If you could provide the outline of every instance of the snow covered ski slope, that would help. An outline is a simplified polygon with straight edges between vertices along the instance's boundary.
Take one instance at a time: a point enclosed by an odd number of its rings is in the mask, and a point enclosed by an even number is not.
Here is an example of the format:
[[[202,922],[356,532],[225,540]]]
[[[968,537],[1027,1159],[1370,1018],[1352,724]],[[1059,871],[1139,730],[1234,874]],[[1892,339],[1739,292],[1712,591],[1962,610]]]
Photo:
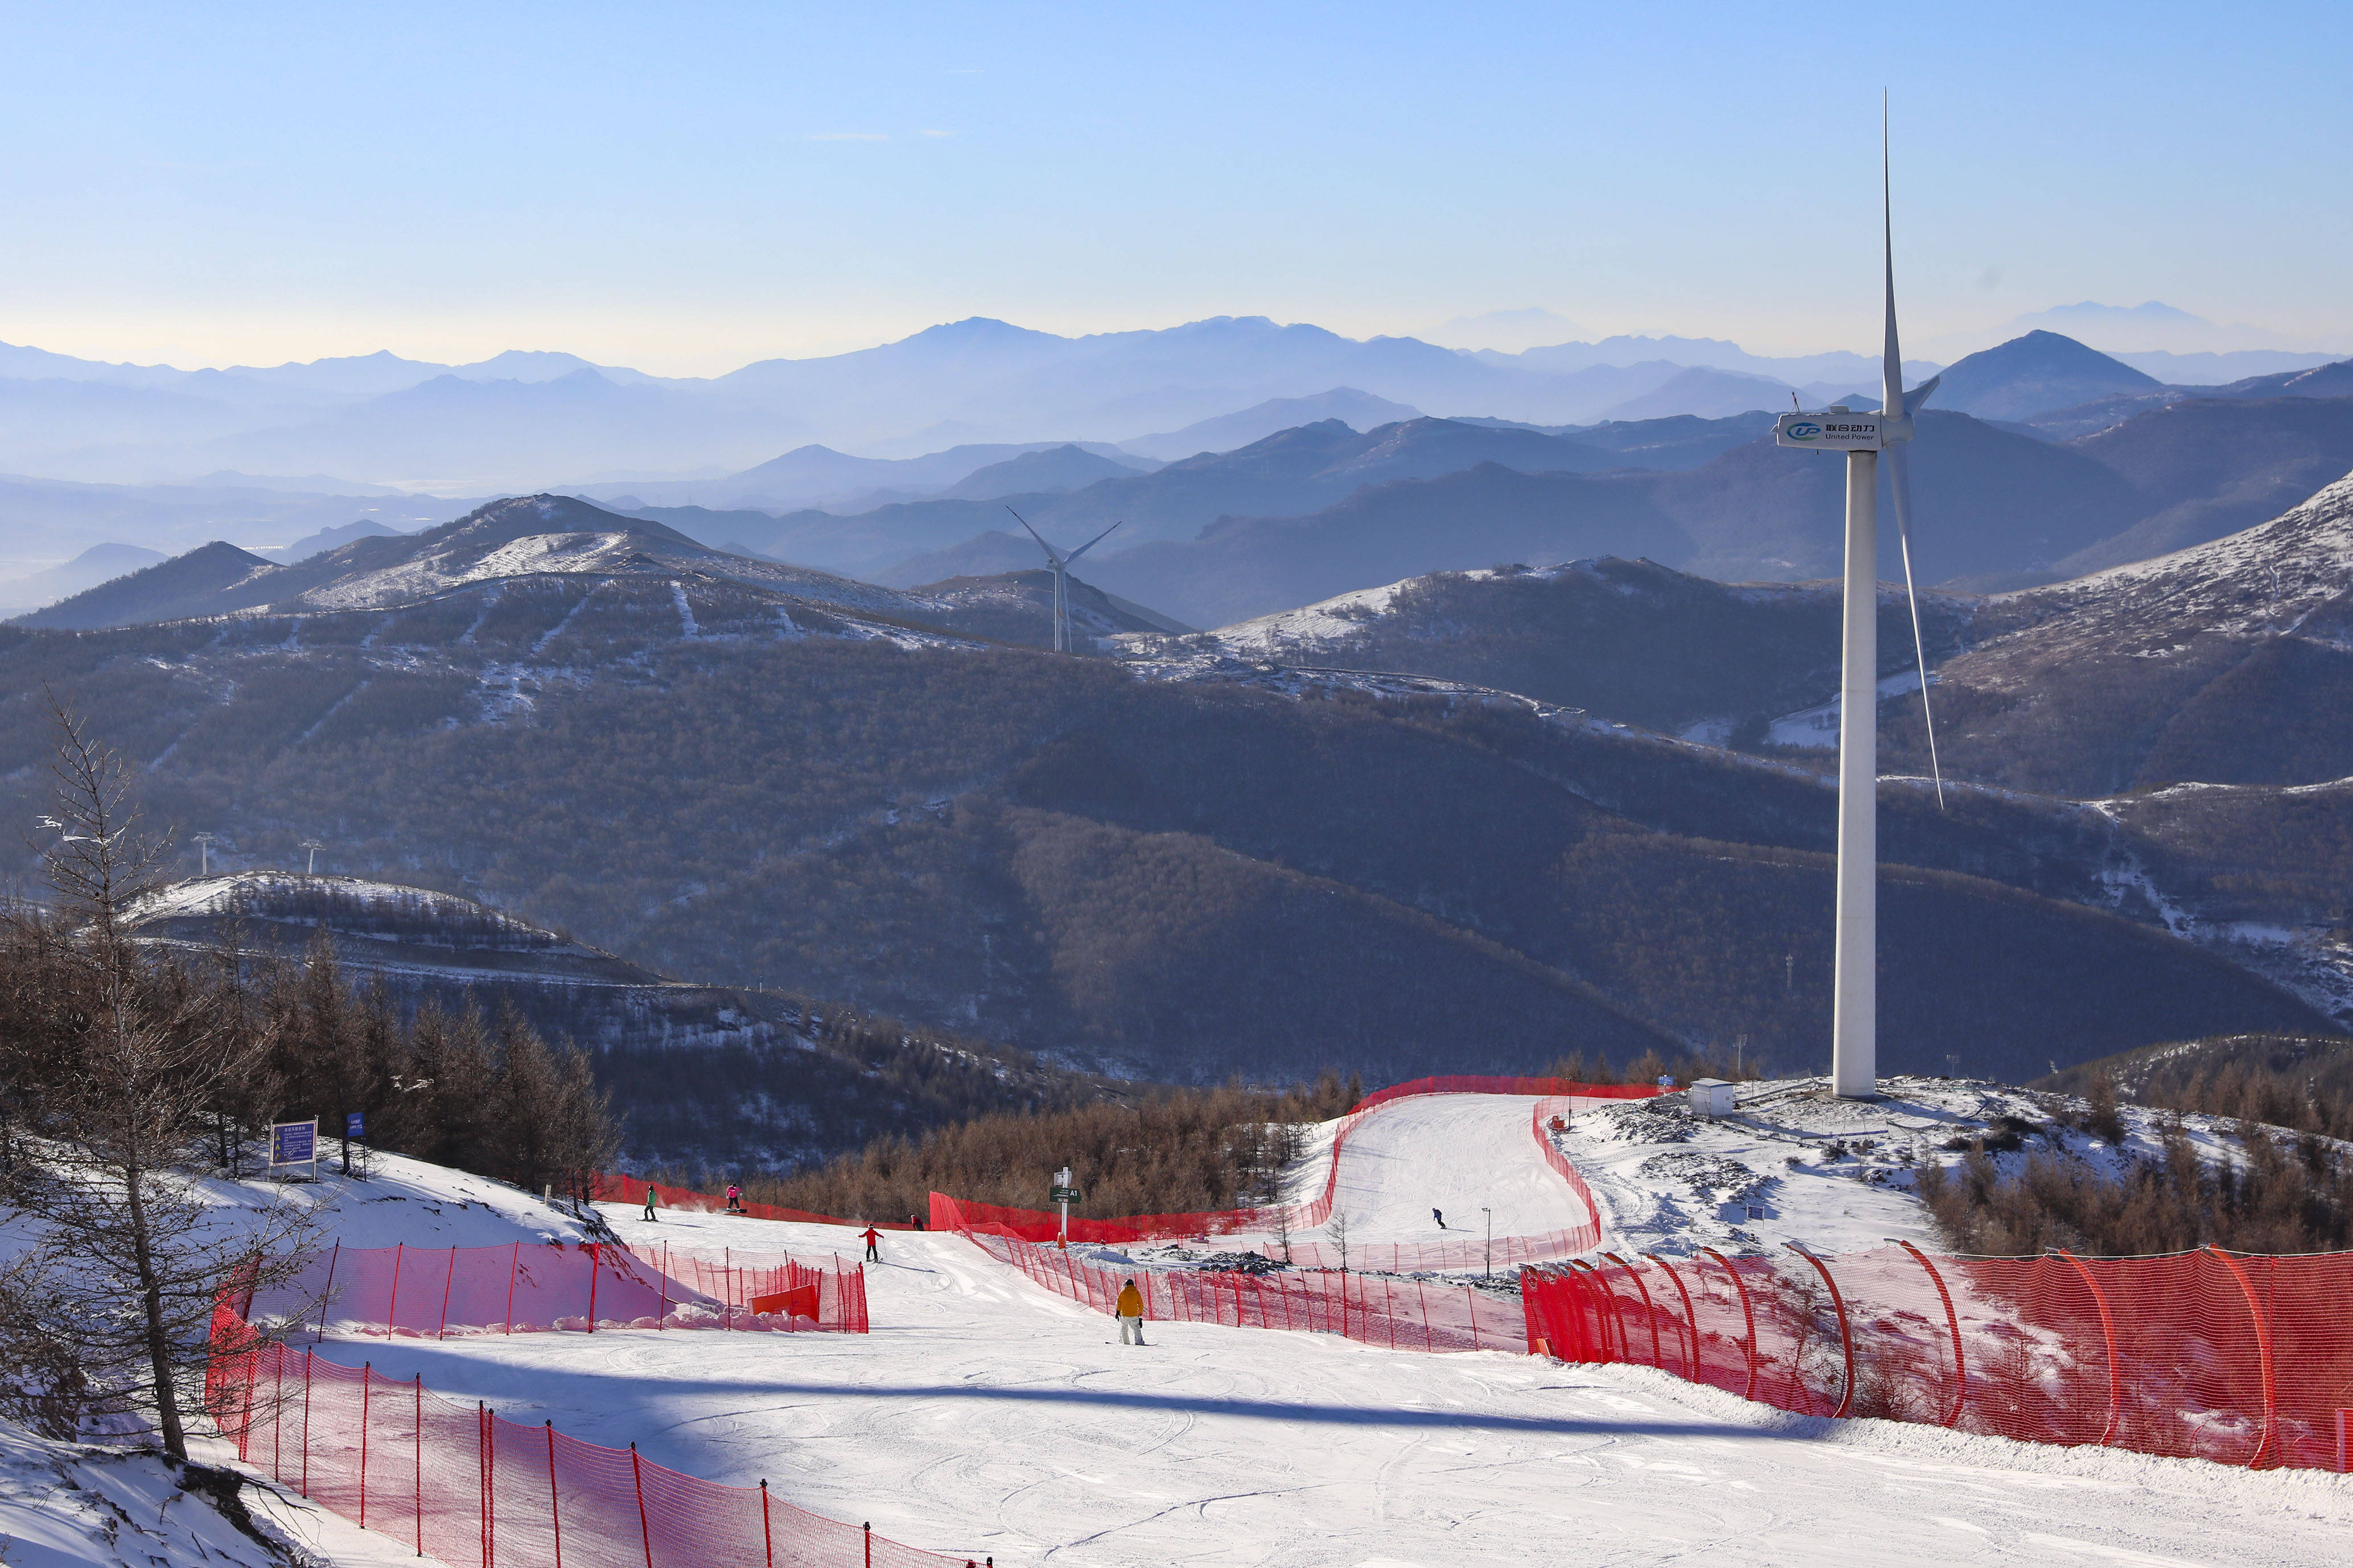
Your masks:
[[[1440,1564],[1725,1563],[1799,1565],[1893,1562],[2314,1564],[2341,1563],[2353,1500],[2338,1478],[2243,1471],[2101,1451],[2050,1449],[1875,1422],[1822,1423],[1782,1415],[1643,1369],[1566,1367],[1518,1354],[1392,1352],[1327,1336],[1177,1323],[1149,1325],[1147,1347],[1121,1347],[1113,1322],[1040,1289],[952,1235],[892,1234],[869,1275],[875,1326],[871,1336],[764,1337],[623,1332],[451,1342],[330,1342],[327,1353],[533,1420],[724,1482],[769,1481],[781,1499],[935,1552],[994,1555],[1000,1564],[1277,1564],[1286,1568],[1440,1568]],[[607,1216],[630,1237],[821,1253],[845,1246],[840,1229],[679,1215],[649,1226],[616,1205]]]
[[[723,1483],[769,1482],[780,1499],[918,1547],[1018,1564],[1278,1564],[1284,1568],[1433,1568],[1448,1563],[1757,1563],[1801,1568],[1915,1558],[1944,1563],[2336,1563],[2353,1522],[2353,1482],[2316,1473],[2259,1473],[2089,1448],[2061,1449],[1875,1421],[1829,1422],[1785,1415],[1638,1366],[1570,1366],[1499,1351],[1431,1356],[1303,1332],[1155,1321],[1144,1348],[1120,1346],[1112,1320],[1041,1289],[953,1234],[891,1233],[869,1275],[871,1335],[735,1336],[629,1331],[449,1341],[329,1342],[324,1353],[570,1433]],[[1397,1101],[1358,1122],[1340,1160],[1336,1205],[1366,1238],[1434,1237],[1428,1208],[1496,1209],[1497,1233],[1583,1218],[1531,1135],[1529,1100],[1451,1095]],[[631,1242],[856,1256],[849,1229],[670,1211],[652,1225],[614,1204],[606,1218]]]

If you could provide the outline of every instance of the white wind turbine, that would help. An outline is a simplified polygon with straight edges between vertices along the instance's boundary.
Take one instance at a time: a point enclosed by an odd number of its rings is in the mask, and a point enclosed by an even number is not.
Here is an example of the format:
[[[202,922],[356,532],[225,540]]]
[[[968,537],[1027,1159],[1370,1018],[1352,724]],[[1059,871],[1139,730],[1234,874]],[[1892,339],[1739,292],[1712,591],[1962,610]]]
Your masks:
[[[1884,312],[1882,410],[1858,414],[1840,405],[1815,416],[1793,412],[1776,420],[1776,444],[1806,449],[1843,451],[1847,456],[1833,994],[1832,1080],[1838,1097],[1876,1099],[1875,1021],[1875,941],[1877,657],[1876,505],[1878,454],[1886,451],[1920,674],[1924,718],[1930,719],[1930,755],[1940,809],[1943,796],[1928,706],[1927,676],[1910,558],[1908,465],[1905,445],[1915,434],[1913,416],[1935,390],[1942,376],[1904,392],[1893,285],[1892,216],[1885,107],[1883,103],[1883,174]]]
[[[1117,521],[1081,547],[1065,554],[1058,552],[1009,505],[1006,509],[1043,548],[1054,577],[1053,623],[1056,651],[1068,651],[1069,640],[1067,618],[1066,574],[1069,565],[1122,524]]]

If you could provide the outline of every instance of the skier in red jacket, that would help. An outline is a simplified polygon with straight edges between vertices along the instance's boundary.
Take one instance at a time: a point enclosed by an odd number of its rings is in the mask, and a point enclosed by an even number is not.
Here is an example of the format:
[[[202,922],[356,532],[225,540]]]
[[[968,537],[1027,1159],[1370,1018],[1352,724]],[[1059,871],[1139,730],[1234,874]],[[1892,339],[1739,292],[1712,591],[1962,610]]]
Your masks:
[[[871,1226],[861,1235],[867,1245],[866,1260],[879,1262],[879,1244],[881,1237],[877,1229]]]

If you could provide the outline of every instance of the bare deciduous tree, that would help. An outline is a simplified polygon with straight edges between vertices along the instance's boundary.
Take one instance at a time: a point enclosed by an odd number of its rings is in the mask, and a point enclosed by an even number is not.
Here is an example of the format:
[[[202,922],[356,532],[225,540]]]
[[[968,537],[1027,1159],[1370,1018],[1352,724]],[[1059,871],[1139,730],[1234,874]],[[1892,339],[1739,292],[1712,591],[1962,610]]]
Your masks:
[[[52,915],[24,908],[7,912],[13,973],[35,984],[16,989],[9,1033],[37,1041],[48,1071],[23,1085],[23,1147],[8,1171],[5,1199],[28,1219],[37,1244],[0,1288],[0,1332],[9,1337],[12,1401],[55,1430],[110,1408],[149,1417],[167,1456],[186,1458],[186,1417],[206,1359],[216,1305],[225,1287],[266,1288],[290,1274],[308,1233],[302,1211],[281,1199],[229,1215],[192,1173],[206,1159],[217,1085],[247,1070],[254,1039],[229,1014],[236,976],[206,976],[170,964],[150,964],[129,937],[126,917],[160,886],[163,846],[140,837],[126,763],[63,709],[55,709],[56,816],[40,819],[54,839],[43,852],[58,906]],[[69,1355],[73,1376],[57,1371]]]

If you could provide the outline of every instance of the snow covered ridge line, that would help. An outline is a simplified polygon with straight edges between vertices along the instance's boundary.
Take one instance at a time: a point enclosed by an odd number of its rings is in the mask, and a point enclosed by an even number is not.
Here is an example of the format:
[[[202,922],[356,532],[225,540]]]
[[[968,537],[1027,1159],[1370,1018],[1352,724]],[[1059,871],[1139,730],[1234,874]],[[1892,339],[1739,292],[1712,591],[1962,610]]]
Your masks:
[[[2342,1307],[2353,1295],[2353,1255],[2237,1255],[2214,1248],[2156,1258],[2080,1258],[2064,1252],[2016,1259],[1933,1256],[1905,1242],[1862,1253],[1815,1255],[1790,1244],[1789,1255],[1725,1255],[1710,1247],[1679,1263],[1650,1253],[1524,1272],[1521,1291],[1530,1346],[1569,1363],[1641,1364],[1808,1417],[1873,1416],[2056,1446],[2097,1446],[2253,1468],[2347,1471],[2353,1459],[2353,1327]]]
[[[669,1469],[638,1454],[573,1438],[553,1426],[512,1422],[480,1404],[470,1407],[427,1391],[421,1377],[402,1383],[280,1344],[217,1355],[207,1383],[216,1423],[240,1460],[338,1514],[452,1565],[558,1562],[566,1542],[577,1561],[645,1563],[651,1568],[774,1568],[780,1549],[786,1563],[915,1568],[975,1561],[921,1551],[771,1498],[767,1487],[729,1487]]]
[[[714,1261],[694,1251],[674,1258],[668,1250],[594,1243],[535,1245],[527,1255],[517,1242],[488,1247],[334,1248],[313,1255],[285,1286],[239,1304],[238,1319],[257,1317],[314,1334],[419,1338],[627,1329],[867,1332],[869,1324],[862,1265],[810,1261],[782,1254],[740,1254]]]

